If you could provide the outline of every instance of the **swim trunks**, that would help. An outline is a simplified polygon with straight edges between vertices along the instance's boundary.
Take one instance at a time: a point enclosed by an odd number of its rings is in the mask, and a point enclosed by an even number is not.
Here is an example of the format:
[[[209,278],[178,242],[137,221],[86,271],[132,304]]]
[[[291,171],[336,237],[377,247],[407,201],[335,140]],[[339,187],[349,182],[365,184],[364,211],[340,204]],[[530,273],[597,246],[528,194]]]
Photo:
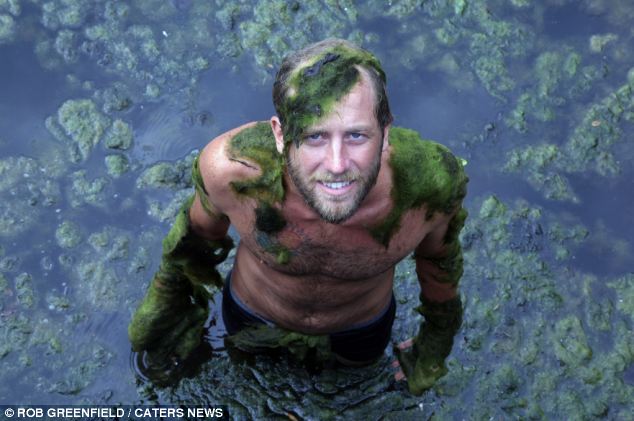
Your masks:
[[[369,363],[379,358],[383,353],[390,340],[392,326],[395,318],[396,304],[393,293],[389,305],[377,316],[370,320],[347,329],[329,334],[330,343],[332,352],[339,361],[347,364],[360,365]],[[233,292],[231,288],[231,272],[229,272],[223,290],[222,314],[225,326],[229,335],[233,335],[245,328],[260,325],[266,325],[270,327],[276,327],[275,323],[257,314],[243,303]]]

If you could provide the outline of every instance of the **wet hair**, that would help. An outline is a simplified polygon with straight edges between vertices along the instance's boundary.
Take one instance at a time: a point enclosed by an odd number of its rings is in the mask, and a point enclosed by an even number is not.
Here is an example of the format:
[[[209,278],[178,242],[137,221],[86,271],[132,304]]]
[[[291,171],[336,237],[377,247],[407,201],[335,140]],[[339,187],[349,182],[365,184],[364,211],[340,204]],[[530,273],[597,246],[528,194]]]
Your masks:
[[[386,76],[377,58],[371,53],[346,40],[331,38],[310,45],[287,56],[283,61],[277,74],[273,87],[273,101],[276,112],[282,124],[286,146],[292,140],[299,146],[303,131],[329,112],[333,105],[349,92],[360,79],[362,71],[370,80],[374,91],[374,112],[381,131],[393,121],[386,92]]]

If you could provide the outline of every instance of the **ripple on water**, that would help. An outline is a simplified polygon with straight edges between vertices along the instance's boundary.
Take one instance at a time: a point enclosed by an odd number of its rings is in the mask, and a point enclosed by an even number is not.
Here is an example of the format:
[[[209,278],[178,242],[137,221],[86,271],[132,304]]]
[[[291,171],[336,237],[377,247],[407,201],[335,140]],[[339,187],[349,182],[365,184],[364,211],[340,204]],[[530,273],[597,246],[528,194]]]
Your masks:
[[[185,155],[193,149],[201,147],[198,140],[201,136],[195,132],[200,130],[200,125],[188,124],[189,120],[184,117],[183,111],[168,105],[159,105],[155,107],[146,107],[142,116],[139,117],[140,121],[135,126],[136,139],[135,158],[145,165],[151,164],[160,161],[172,161]]]

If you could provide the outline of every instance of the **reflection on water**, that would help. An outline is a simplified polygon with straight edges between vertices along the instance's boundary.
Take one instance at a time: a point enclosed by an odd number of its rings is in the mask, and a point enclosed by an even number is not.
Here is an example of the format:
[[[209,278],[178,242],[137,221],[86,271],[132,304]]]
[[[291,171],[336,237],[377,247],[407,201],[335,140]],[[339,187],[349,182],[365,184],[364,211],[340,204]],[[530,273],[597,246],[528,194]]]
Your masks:
[[[534,418],[625,419],[633,405],[634,299],[632,201],[634,96],[633,7],[627,0],[550,0],[536,5],[526,1],[391,1],[287,3],[267,0],[244,3],[192,1],[76,2],[53,0],[42,4],[17,0],[0,3],[0,362],[0,403],[225,403],[237,418],[360,418]],[[266,120],[273,112],[270,96],[272,76],[285,52],[327,36],[347,37],[376,52],[385,65],[396,125],[418,129],[424,137],[443,142],[468,161],[470,216],[463,235],[466,265],[461,290],[465,298],[465,321],[449,362],[450,372],[429,394],[414,398],[392,379],[391,350],[377,364],[361,369],[328,369],[313,373],[283,358],[257,356],[246,361],[231,359],[225,350],[218,296],[211,306],[205,349],[198,361],[167,371],[181,382],[170,389],[149,381],[142,355],[130,354],[126,326],[158,263],[160,244],[181,201],[190,191],[187,166],[190,154],[224,131],[250,120]],[[396,291],[399,307],[392,339],[397,342],[414,334],[418,324],[411,310],[417,303],[418,287],[410,260],[397,267]],[[149,177],[146,172],[162,162],[174,163],[168,176]],[[69,104],[84,104],[74,116],[64,114]],[[131,145],[115,127],[131,129]]]

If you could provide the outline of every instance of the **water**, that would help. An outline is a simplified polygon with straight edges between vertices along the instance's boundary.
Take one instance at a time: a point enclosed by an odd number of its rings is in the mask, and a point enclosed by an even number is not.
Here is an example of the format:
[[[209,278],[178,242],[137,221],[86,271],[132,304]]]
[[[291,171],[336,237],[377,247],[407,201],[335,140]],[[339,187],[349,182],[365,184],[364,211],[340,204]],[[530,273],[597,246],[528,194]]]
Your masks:
[[[224,2],[143,0],[130,3],[53,1],[46,7],[21,1],[0,3],[0,98],[0,322],[0,403],[225,403],[236,418],[358,418],[383,419],[528,418],[626,419],[631,416],[634,388],[632,380],[634,281],[632,270],[634,149],[632,139],[634,100],[631,93],[602,107],[627,81],[634,62],[630,24],[634,9],[627,1],[555,1],[523,6],[521,1],[461,2],[335,2],[300,4],[297,11],[270,0],[235,6]],[[178,204],[172,200],[188,190],[181,185],[137,187],[142,172],[159,162],[181,162],[216,136],[247,121],[268,119],[274,113],[270,98],[272,77],[285,51],[328,36],[350,37],[375,52],[384,64],[395,124],[417,130],[426,138],[440,141],[468,160],[469,192],[465,204],[471,214],[464,232],[466,270],[461,284],[466,316],[449,361],[450,372],[431,392],[416,398],[392,380],[391,351],[373,367],[311,372],[286,360],[228,355],[222,340],[224,330],[218,312],[219,296],[212,305],[207,353],[173,389],[152,385],[136,367],[141,356],[131,354],[126,327],[159,261],[161,241]],[[56,138],[44,122],[68,100],[91,99],[98,113],[111,123],[119,118],[132,129],[134,141],[129,150],[108,149],[103,134],[84,160],[71,156],[72,141]],[[397,294],[400,304],[393,333],[395,343],[415,333],[419,322],[412,316],[418,289],[410,260],[397,267]],[[582,153],[566,146],[592,106],[599,106],[602,132],[596,147]],[[544,163],[534,156],[515,169],[506,169],[510,153],[542,145],[559,147],[558,159]],[[130,169],[120,175],[109,173],[103,159],[111,154],[126,156]],[[55,236],[64,220],[72,223],[79,239],[71,247]],[[550,199],[548,186],[559,176],[573,194]],[[502,203],[493,218],[480,212],[493,195]],[[617,172],[596,170],[613,156]],[[78,190],[83,179],[93,188]],[[581,359],[586,346],[593,354]]]

